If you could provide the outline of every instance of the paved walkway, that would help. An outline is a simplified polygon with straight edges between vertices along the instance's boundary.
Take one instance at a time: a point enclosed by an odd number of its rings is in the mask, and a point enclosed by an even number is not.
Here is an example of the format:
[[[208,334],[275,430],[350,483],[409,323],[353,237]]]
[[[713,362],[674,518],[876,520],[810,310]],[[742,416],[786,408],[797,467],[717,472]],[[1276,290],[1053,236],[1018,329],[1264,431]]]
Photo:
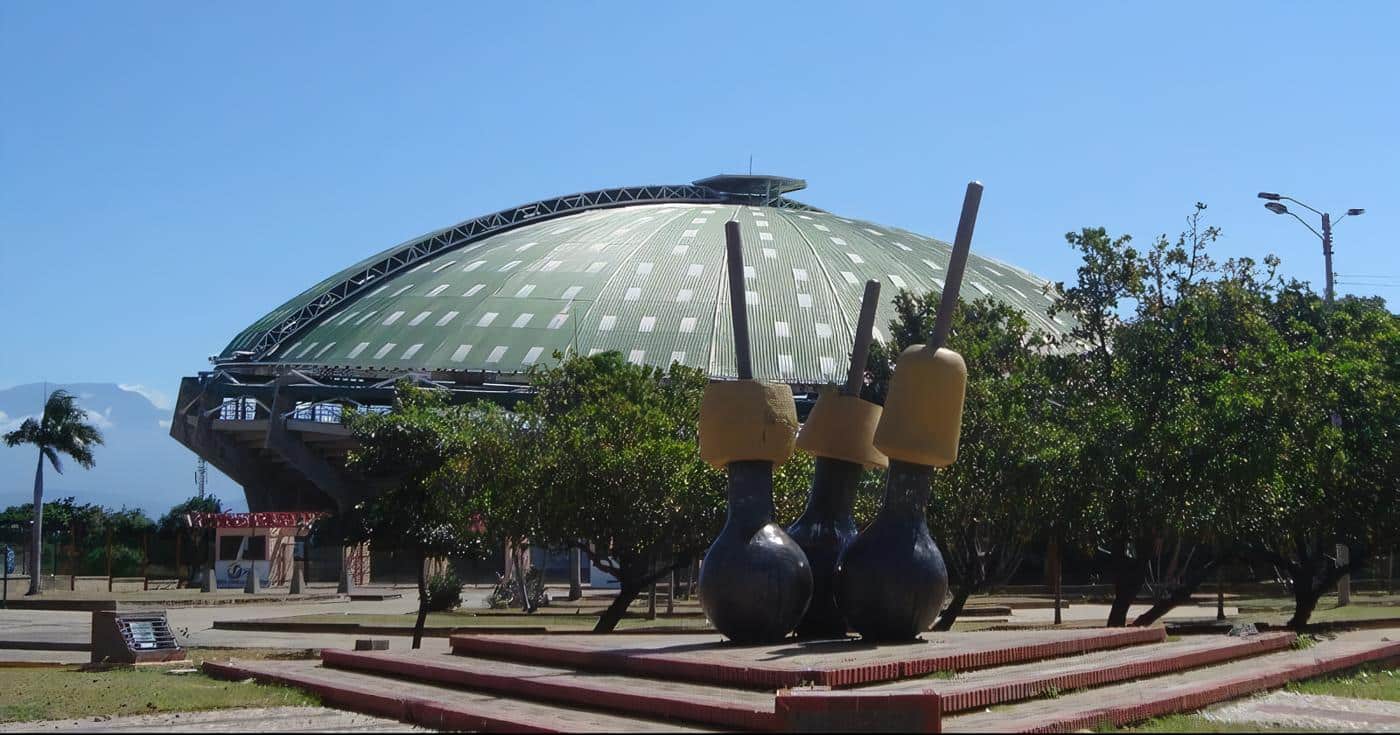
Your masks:
[[[331,602],[300,604],[273,603],[179,608],[168,608],[167,615],[172,628],[183,645],[191,647],[283,648],[353,648],[354,640],[364,635],[230,631],[213,629],[214,620],[239,620],[332,613],[381,614],[407,614],[416,610],[416,595],[406,594],[403,598],[383,601]],[[91,613],[75,611],[29,610],[0,609],[0,640],[42,642],[86,642],[90,640]],[[5,651],[0,660],[45,660],[37,651]],[[482,590],[467,590],[464,594],[464,605],[482,605],[487,592]],[[424,638],[424,645],[447,649],[447,639]],[[80,653],[79,657],[86,661],[86,653]]]
[[[1283,692],[1275,692],[1241,701],[1204,711],[1201,716],[1213,722],[1259,725],[1288,728],[1305,728],[1332,731],[1400,732],[1400,703],[1394,702]]]
[[[397,721],[320,707],[280,707],[276,708],[247,708],[150,715],[93,718],[0,724],[0,732],[194,732],[424,732],[428,731]]]
[[[0,648],[0,668],[17,664],[50,664],[55,665],[88,663],[90,659],[90,653],[86,651],[65,651],[43,650],[8,649]]]
[[[1063,622],[1092,622],[1102,625],[1107,618],[1112,606],[1107,604],[1071,603],[1070,607],[1061,610]],[[1009,619],[1010,624],[1048,624],[1053,622],[1055,612],[1051,607],[1014,609]],[[1214,620],[1216,616],[1216,608],[1214,604],[1206,605],[1180,605],[1164,615],[1163,620],[1203,619]],[[1130,608],[1127,618],[1129,622],[1150,609],[1149,605],[1135,605]],[[1224,610],[1227,617],[1238,616],[1238,609],[1232,605],[1227,605]],[[978,618],[966,618],[967,622],[975,622]]]

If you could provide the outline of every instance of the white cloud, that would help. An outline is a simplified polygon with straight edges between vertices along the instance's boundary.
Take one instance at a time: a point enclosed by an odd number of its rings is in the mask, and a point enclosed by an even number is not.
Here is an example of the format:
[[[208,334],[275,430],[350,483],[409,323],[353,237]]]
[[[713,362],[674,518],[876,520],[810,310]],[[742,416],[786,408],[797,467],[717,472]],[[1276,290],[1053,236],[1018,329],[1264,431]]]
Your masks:
[[[100,413],[89,409],[84,409],[88,421],[100,429],[111,429],[114,425],[110,418],[112,407],[108,407],[105,412]]]
[[[20,427],[26,418],[38,418],[38,415],[30,416],[22,415],[17,417],[11,418],[4,412],[0,410],[0,433],[6,433]]]
[[[119,384],[118,386],[122,391],[133,392],[143,396],[158,409],[167,410],[174,408],[173,402],[168,395],[158,390],[139,384]]]
[[[157,423],[160,428],[166,429],[170,428],[171,424],[172,423],[170,419],[158,419]]]

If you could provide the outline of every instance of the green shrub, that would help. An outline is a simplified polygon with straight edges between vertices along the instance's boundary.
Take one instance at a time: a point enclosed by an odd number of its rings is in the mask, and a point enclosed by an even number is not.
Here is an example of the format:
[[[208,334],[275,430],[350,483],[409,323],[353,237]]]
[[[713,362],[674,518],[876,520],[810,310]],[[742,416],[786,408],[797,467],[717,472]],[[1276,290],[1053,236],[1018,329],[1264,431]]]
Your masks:
[[[462,602],[461,592],[462,588],[462,583],[455,573],[449,572],[431,577],[427,583],[428,611],[433,612],[441,612],[453,610],[460,606]]]
[[[114,545],[112,549],[112,563],[111,567],[112,575],[116,577],[127,577],[138,576],[141,570],[142,554],[141,549],[120,545]],[[81,573],[91,575],[105,575],[107,570],[106,551],[105,545],[90,550],[83,556]]]

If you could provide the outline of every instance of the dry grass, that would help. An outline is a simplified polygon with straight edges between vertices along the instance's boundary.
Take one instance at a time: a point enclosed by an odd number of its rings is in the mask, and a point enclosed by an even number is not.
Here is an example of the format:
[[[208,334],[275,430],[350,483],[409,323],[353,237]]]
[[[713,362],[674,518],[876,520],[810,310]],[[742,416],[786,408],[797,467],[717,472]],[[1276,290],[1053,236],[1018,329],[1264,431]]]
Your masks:
[[[39,669],[0,669],[0,722],[65,719],[231,708],[317,705],[318,699],[295,689],[251,683],[215,680],[199,672],[171,674],[172,669],[193,669],[192,663],[157,667],[93,669],[81,666]],[[293,655],[290,651],[250,651],[251,657],[269,657]],[[191,654],[194,659],[211,658],[207,650],[197,649]]]

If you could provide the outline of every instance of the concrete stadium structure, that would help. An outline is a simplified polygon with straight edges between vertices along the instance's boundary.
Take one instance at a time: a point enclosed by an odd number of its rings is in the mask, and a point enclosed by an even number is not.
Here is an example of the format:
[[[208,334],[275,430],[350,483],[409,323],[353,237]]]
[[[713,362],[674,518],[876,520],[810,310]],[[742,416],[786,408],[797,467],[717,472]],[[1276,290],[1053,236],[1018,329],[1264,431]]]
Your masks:
[[[486,397],[510,403],[528,394],[526,374],[533,365],[550,364],[557,354],[617,351],[633,362],[662,366],[683,362],[723,379],[735,375],[724,264],[724,223],[737,220],[744,236],[748,304],[755,378],[789,383],[803,404],[818,385],[842,380],[864,281],[878,278],[885,288],[875,334],[894,317],[890,299],[900,290],[940,292],[950,245],[903,229],[838,216],[789,199],[806,182],[785,177],[721,175],[686,184],[616,188],[554,198],[479,217],[397,245],[332,275],[256,321],[213,358],[213,369],[182,380],[170,434],[244,487],[250,510],[341,510],[375,490],[347,474],[342,460],[354,443],[341,422],[346,409],[387,410],[395,381],[406,377],[450,391],[456,401]],[[1060,335],[1070,324],[1045,316],[1047,282],[1023,269],[973,254],[962,286],[965,299],[989,296],[1021,309],[1037,329]]]

